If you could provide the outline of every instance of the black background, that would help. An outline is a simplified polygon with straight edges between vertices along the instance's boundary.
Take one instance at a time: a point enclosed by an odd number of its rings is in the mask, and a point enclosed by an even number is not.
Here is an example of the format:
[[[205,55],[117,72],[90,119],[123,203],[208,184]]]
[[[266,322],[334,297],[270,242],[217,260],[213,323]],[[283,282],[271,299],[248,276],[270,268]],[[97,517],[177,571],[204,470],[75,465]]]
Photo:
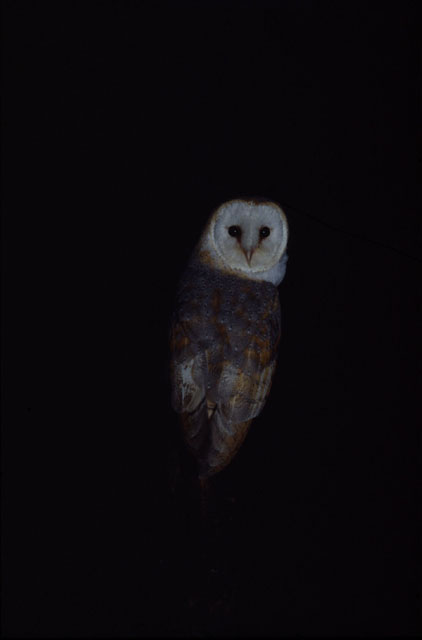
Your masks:
[[[251,3],[3,2],[3,245],[4,249],[2,620],[4,635],[40,636],[387,635],[420,633],[417,512],[418,505],[420,401],[417,397],[420,317],[420,220],[417,206],[419,49],[417,3],[297,2]],[[168,326],[177,281],[211,209],[227,199],[244,195],[265,196],[283,204],[290,224],[289,264],[280,292],[284,323],[279,362],[269,401],[235,460],[215,481],[220,525],[208,535],[193,525],[195,502],[173,492],[178,422],[169,405]]]

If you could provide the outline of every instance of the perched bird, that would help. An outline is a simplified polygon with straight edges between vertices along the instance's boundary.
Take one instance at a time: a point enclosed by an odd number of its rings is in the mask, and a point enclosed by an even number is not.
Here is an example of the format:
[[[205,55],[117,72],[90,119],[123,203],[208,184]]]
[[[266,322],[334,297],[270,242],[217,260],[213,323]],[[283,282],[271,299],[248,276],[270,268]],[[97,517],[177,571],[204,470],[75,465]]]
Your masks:
[[[244,440],[252,420],[261,412],[269,393],[276,362],[280,331],[280,310],[277,286],[285,276],[287,257],[288,224],[283,210],[275,202],[253,199],[235,199],[222,204],[210,217],[179,285],[170,336],[171,358],[172,407],[181,417],[184,438],[197,461],[199,479],[207,479],[227,466]]]

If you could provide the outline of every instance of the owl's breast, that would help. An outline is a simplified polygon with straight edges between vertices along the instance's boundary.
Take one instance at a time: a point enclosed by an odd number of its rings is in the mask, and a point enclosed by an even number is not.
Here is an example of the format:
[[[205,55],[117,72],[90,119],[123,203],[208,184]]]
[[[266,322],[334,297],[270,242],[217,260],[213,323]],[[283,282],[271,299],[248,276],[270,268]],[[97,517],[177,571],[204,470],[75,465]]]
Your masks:
[[[189,351],[194,355],[201,353],[207,353],[208,366],[214,371],[220,370],[222,361],[229,361],[234,365],[248,370],[252,367],[265,366],[274,357],[279,337],[280,319],[278,292],[275,286],[266,282],[259,282],[202,269],[191,271],[185,279],[180,290],[177,308],[177,322],[183,329],[184,343],[189,342]]]

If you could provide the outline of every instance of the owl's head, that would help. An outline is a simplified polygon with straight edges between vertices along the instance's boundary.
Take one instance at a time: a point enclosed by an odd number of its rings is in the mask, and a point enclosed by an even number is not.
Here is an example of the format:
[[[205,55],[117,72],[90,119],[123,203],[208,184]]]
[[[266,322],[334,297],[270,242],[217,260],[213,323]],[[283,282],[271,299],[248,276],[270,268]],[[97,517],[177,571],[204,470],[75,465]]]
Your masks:
[[[202,242],[202,246],[213,262],[215,267],[254,279],[270,281],[277,286],[284,277],[287,259],[286,251],[288,236],[288,224],[284,213],[278,205],[270,201],[243,200],[238,199],[229,201],[221,205],[214,213],[211,218]]]

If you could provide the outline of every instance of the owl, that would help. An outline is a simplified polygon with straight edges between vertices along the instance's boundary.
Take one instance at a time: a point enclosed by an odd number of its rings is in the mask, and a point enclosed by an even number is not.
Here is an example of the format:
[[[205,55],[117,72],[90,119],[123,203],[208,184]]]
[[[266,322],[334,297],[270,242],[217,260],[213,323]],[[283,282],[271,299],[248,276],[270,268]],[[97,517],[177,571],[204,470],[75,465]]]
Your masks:
[[[172,404],[175,411],[180,414],[184,439],[197,461],[199,479],[208,479],[228,465],[244,440],[253,419],[260,414],[268,396],[275,368],[280,334],[280,307],[277,287],[284,278],[287,260],[288,224],[284,213],[278,205],[271,201],[251,199],[235,199],[222,204],[209,219],[179,284],[170,333]]]

